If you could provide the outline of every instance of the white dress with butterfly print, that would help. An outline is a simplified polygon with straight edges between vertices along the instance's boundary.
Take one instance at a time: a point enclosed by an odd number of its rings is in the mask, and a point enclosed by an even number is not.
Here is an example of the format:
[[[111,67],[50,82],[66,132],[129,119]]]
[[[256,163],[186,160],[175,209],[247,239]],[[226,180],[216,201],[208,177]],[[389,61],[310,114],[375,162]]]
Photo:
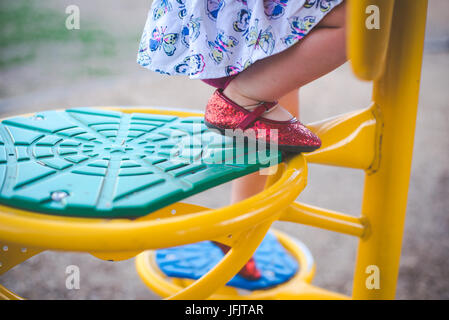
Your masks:
[[[138,63],[144,67],[163,74],[174,75],[187,75],[193,79],[207,79],[218,78],[237,74],[256,61],[280,52],[291,46],[301,39],[329,12],[344,0],[154,0],[150,9],[139,47]]]

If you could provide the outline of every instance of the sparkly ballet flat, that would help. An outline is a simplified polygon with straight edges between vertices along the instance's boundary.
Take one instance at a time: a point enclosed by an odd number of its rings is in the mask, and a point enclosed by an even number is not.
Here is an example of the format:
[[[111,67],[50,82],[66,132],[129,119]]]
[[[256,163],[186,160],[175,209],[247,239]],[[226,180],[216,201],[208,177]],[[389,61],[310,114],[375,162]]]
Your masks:
[[[205,112],[205,123],[209,128],[216,129],[222,134],[226,134],[225,130],[230,129],[234,130],[241,129],[244,134],[251,129],[253,130],[252,135],[256,140],[260,139],[264,139],[267,144],[278,144],[278,150],[297,153],[314,151],[321,146],[321,140],[312,132],[295,118],[285,121],[280,121],[263,118],[263,114],[272,110],[277,104],[277,102],[261,102],[250,110],[245,109],[224,95],[222,89],[217,89],[209,100]],[[277,134],[272,130],[277,130]]]

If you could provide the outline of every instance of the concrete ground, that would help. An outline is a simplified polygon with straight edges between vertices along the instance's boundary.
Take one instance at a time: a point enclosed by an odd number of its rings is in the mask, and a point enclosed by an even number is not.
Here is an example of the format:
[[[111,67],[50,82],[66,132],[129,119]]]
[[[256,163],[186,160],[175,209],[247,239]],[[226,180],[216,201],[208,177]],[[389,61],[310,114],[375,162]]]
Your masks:
[[[64,0],[52,0],[31,11],[20,5],[30,5],[30,1],[21,1],[0,4],[0,117],[51,108],[82,106],[117,105],[144,105],[202,109],[213,89],[200,82],[180,77],[164,77],[142,69],[135,62],[136,50],[150,1]],[[423,66],[422,81],[406,222],[397,293],[398,299],[449,299],[449,199],[448,195],[449,185],[449,90],[449,2],[445,0],[431,0]],[[133,259],[114,263],[99,260],[88,254],[45,252],[29,260],[0,277],[0,283],[21,295],[33,299],[153,299],[157,297],[143,285],[136,273]],[[355,238],[313,228],[285,223],[276,223],[276,227],[303,241],[312,250],[317,266],[314,284],[347,294],[351,293],[353,271],[357,242]],[[367,106],[370,102],[371,84],[355,80],[348,65],[340,68],[303,88],[301,92],[301,118],[305,123],[311,122]],[[359,215],[362,197],[363,172],[339,168],[311,165],[307,187],[300,197],[300,201]],[[211,207],[218,207],[228,204],[230,185],[226,184],[187,200]],[[64,27],[65,7],[71,4],[79,5],[81,12],[81,31],[67,31]],[[79,290],[67,290],[65,286],[67,265],[78,265],[81,271],[81,286]]]

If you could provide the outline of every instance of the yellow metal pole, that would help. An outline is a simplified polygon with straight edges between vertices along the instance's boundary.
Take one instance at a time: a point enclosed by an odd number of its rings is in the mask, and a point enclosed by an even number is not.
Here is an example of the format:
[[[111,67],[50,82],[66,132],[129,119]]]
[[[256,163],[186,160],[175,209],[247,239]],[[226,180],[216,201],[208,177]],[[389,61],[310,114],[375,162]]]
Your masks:
[[[348,13],[348,29],[347,27],[348,37],[352,40],[347,42],[347,51],[350,58],[352,68],[356,76],[361,79],[370,81],[379,79],[385,70],[385,60],[388,48],[388,41],[391,28],[391,20],[394,4],[394,0],[349,0]]]
[[[395,295],[402,241],[410,173],[418,99],[427,6],[427,0],[395,0],[392,25],[384,75],[374,85],[373,97],[383,121],[380,157],[380,165],[377,171],[366,176],[362,212],[362,217],[368,221],[370,233],[359,241],[353,288],[353,299],[393,299]],[[379,280],[378,286],[375,279]]]

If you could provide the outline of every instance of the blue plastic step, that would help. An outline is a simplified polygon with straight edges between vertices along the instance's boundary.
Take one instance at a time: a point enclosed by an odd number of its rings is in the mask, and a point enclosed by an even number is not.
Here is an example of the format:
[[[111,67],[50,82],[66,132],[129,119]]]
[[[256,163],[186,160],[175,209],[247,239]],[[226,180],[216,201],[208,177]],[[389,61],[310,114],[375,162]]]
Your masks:
[[[273,233],[269,232],[264,239],[256,251],[254,255],[256,266],[260,271],[262,275],[258,280],[249,280],[237,275],[226,285],[242,289],[251,290],[267,289],[286,282],[292,278],[298,270],[298,263],[279,242]],[[198,279],[210,270],[223,258],[224,254],[218,246],[209,241],[204,241],[198,243],[158,250],[156,252],[156,262],[160,269],[166,276],[170,277],[192,279]]]

